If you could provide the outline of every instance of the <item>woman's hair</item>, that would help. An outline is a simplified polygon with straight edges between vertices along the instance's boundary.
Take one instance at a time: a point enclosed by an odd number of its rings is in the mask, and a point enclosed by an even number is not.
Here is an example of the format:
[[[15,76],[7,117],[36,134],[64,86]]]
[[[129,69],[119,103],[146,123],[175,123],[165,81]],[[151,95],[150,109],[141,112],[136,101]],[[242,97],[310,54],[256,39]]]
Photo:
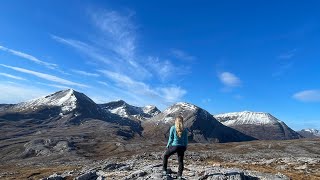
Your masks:
[[[184,129],[183,118],[182,116],[177,116],[175,120],[175,126],[178,137],[181,138],[182,134]]]

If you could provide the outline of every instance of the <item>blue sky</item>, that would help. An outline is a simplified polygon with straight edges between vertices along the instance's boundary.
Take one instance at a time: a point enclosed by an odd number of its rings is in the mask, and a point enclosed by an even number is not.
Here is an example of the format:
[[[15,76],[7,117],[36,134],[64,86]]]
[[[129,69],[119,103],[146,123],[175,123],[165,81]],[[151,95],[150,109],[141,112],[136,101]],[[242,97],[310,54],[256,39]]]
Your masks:
[[[31,1],[6,0],[0,2],[0,103],[16,103],[51,93],[61,89],[72,88],[84,93],[98,103],[106,102],[122,98],[130,104],[142,106],[149,104],[157,105],[161,110],[175,102],[184,101],[200,106],[213,114],[245,110],[269,112],[295,129],[308,128],[320,128],[319,118],[320,90],[319,84],[320,46],[319,1],[311,1],[305,3],[298,1],[145,1],[48,1]]]

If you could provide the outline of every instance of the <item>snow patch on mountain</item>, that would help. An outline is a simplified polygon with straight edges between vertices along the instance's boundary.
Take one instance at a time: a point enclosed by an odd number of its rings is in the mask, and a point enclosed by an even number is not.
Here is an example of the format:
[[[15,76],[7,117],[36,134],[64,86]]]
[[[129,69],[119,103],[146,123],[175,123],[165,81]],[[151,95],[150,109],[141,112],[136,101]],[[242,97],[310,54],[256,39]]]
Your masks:
[[[156,106],[151,105],[147,105],[148,106],[144,106],[142,109],[143,113],[151,115],[151,116],[155,116],[159,114],[160,112]]]
[[[144,107],[137,107],[129,104],[122,100],[116,100],[118,101],[114,101],[104,104],[99,105],[104,109],[109,111],[110,112],[121,116],[122,117],[131,118],[129,117],[134,117],[141,120],[146,119],[148,119],[160,113],[160,111],[157,107],[152,105],[148,105]]]
[[[244,111],[242,112],[236,112],[220,114],[213,116],[217,119],[222,123],[227,126],[234,125],[250,124],[255,125],[259,125],[274,124],[281,123],[283,122],[279,120],[270,114],[269,113],[261,112],[256,112]]]

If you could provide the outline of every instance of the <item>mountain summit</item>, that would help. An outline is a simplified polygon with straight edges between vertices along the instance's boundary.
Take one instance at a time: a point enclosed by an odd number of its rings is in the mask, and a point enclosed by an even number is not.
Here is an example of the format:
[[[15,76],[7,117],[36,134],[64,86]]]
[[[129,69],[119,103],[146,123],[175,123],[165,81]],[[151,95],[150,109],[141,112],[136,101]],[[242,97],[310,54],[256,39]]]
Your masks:
[[[221,114],[215,115],[215,118],[225,125],[235,129],[248,135],[256,138],[262,140],[275,140],[296,139],[303,137],[290,128],[283,122],[278,119],[272,115],[268,113],[260,112],[256,112],[244,111],[242,112],[237,112]]]

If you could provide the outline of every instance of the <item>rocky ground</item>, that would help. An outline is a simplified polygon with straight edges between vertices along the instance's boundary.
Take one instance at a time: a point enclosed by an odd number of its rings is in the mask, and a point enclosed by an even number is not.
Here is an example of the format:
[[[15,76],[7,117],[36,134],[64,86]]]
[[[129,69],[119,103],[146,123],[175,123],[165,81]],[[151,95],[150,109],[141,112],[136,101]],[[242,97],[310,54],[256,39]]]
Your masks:
[[[301,139],[299,140],[275,141],[258,141],[235,143],[201,144],[190,144],[185,156],[185,170],[183,174],[185,179],[300,179],[320,179],[320,139]],[[80,151],[76,147],[68,153],[52,154],[48,155],[40,154],[34,157],[21,158],[2,161],[0,167],[0,179],[106,179],[174,179],[177,171],[177,164],[176,155],[173,155],[169,161],[169,167],[172,171],[171,176],[165,178],[161,176],[161,171],[162,155],[164,151],[164,143],[144,142],[141,140],[96,144],[90,149]],[[64,146],[63,142],[54,146]],[[26,143],[27,148],[31,145]]]

